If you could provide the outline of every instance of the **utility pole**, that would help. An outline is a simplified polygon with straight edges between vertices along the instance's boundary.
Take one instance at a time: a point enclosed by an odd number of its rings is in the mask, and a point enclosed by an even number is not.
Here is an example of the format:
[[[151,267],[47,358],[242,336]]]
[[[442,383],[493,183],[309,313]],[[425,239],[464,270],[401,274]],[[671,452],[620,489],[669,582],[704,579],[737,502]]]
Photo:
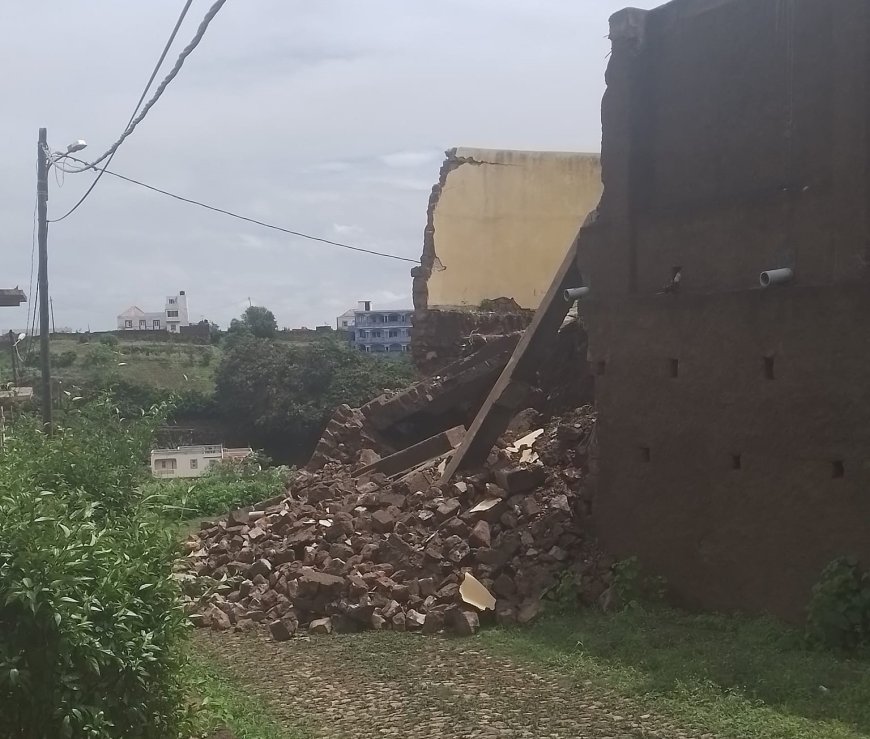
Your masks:
[[[40,342],[42,386],[42,421],[46,433],[52,433],[52,401],[49,345],[49,312],[47,240],[48,234],[47,206],[48,196],[48,173],[49,165],[46,128],[40,128],[38,142],[37,179],[37,197],[39,268],[38,277],[40,321]]]

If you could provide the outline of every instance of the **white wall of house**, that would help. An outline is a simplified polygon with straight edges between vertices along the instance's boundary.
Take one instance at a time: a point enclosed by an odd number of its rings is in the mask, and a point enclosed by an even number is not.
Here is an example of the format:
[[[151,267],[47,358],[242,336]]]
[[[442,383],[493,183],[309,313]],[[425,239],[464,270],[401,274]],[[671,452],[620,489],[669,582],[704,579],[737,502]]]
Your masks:
[[[177,295],[171,296],[167,296],[164,310],[165,314],[166,328],[169,332],[177,333],[181,327],[189,325],[189,319],[186,293],[182,291]]]
[[[223,460],[244,458],[252,453],[251,448],[225,448],[220,445],[198,445],[194,446],[183,446],[173,449],[156,449],[151,451],[151,471],[153,477],[162,478],[192,478],[200,476]]]
[[[189,314],[186,293],[180,290],[179,294],[166,297],[164,308],[162,312],[145,312],[137,306],[132,306],[117,316],[117,330],[163,330],[173,333],[178,333],[181,327],[189,326]]]
[[[151,451],[151,469],[153,477],[164,478],[190,478],[197,477],[203,474],[211,467],[218,464],[222,459],[222,447],[218,445],[181,447],[176,449],[159,449]]]

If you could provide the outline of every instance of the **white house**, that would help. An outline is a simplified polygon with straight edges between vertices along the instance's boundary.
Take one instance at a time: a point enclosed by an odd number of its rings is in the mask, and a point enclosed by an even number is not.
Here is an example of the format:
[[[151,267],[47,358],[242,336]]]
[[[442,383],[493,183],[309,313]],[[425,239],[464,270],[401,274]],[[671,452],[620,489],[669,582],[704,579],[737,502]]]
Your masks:
[[[348,331],[354,329],[354,324],[356,309],[351,308],[336,318],[336,329]]]
[[[183,446],[173,449],[156,449],[151,451],[151,469],[153,477],[164,478],[189,478],[201,476],[209,469],[222,461],[228,460],[243,459],[253,453],[252,448],[225,448],[221,445],[199,445],[195,446]]]
[[[147,312],[136,306],[132,306],[117,316],[117,330],[163,330],[174,333],[178,333],[181,327],[189,326],[189,318],[186,294],[182,289],[177,295],[167,296],[164,310],[160,312]]]

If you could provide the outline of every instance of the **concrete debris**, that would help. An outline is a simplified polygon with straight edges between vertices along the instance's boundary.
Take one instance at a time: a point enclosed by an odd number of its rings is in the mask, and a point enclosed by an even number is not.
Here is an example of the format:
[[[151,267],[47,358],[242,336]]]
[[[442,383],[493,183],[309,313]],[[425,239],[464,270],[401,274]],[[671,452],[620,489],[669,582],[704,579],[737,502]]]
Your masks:
[[[478,581],[475,577],[468,572],[465,572],[459,591],[461,597],[464,602],[475,607],[480,611],[487,610],[495,610],[496,599],[483,584]]]
[[[317,634],[346,633],[366,629],[474,634],[482,619],[502,623],[528,623],[538,615],[541,599],[570,570],[583,598],[594,604],[610,585],[612,562],[601,557],[583,530],[589,502],[584,484],[588,471],[588,439],[594,428],[594,415],[589,406],[545,424],[531,443],[541,462],[524,466],[502,444],[491,454],[487,467],[439,487],[436,465],[424,466],[396,479],[374,470],[355,477],[355,465],[329,463],[319,471],[299,471],[284,496],[205,524],[187,543],[187,578],[194,581],[186,602],[193,624],[218,630],[267,628],[276,641],[288,640],[304,630]]]

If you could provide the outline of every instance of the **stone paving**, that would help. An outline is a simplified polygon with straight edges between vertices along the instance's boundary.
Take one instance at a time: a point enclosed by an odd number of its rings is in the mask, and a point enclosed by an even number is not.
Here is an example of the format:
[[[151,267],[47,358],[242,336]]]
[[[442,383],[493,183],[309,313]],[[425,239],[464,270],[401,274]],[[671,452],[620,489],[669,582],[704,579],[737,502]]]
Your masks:
[[[199,630],[194,637],[198,650],[262,698],[288,727],[304,726],[312,736],[324,739],[364,739],[387,736],[402,739],[624,739],[639,737],[662,739],[713,739],[712,735],[681,728],[666,718],[644,712],[630,700],[607,693],[587,683],[579,685],[563,675],[489,654],[473,641],[372,632],[367,633],[276,642],[259,632],[221,633]]]

